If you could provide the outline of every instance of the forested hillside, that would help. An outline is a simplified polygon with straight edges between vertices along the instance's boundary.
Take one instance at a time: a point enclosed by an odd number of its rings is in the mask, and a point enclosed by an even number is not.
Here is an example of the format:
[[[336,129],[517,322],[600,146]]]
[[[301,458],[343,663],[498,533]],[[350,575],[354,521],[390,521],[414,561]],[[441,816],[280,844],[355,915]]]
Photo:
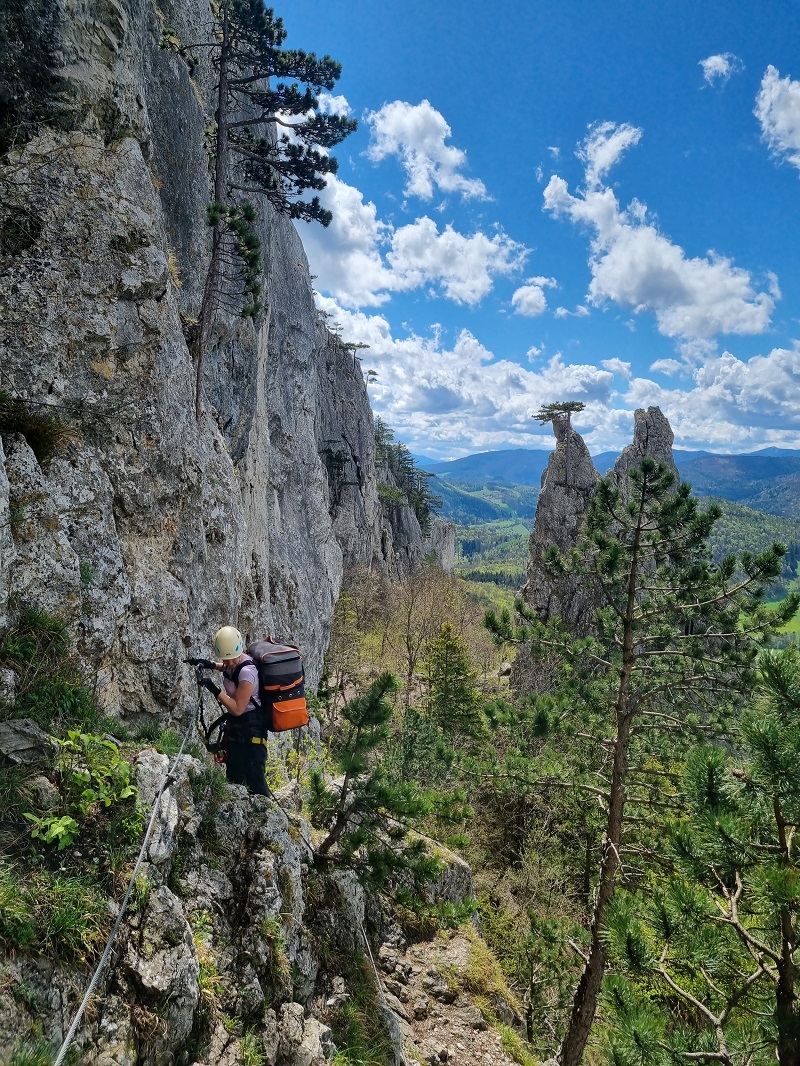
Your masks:
[[[517,522],[496,522],[459,528],[460,570],[469,583],[430,567],[387,585],[365,571],[351,573],[337,610],[323,691],[324,734],[336,745],[345,724],[339,718],[348,696],[387,669],[400,679],[379,761],[390,785],[412,780],[432,804],[423,820],[426,833],[457,848],[473,867],[482,932],[503,972],[489,979],[489,965],[473,973],[483,1018],[503,1032],[504,1045],[523,1066],[544,1062],[658,1066],[692,1060],[758,1066],[792,1064],[797,1010],[782,991],[782,973],[794,974],[796,948],[785,932],[797,918],[797,856],[784,831],[796,818],[800,659],[796,650],[770,654],[759,634],[769,631],[770,617],[758,604],[759,589],[773,585],[786,560],[769,544],[795,527],[783,520],[697,498],[684,488],[675,503],[668,487],[669,470],[653,467],[642,477],[634,469],[629,487],[608,485],[597,492],[577,554],[553,557],[553,575],[577,573],[587,587],[604,590],[596,605],[596,632],[577,641],[556,617],[545,623],[524,608],[515,620],[500,609],[481,626],[483,607],[471,567],[500,588],[523,576],[528,530]],[[516,653],[535,662],[538,688],[510,689],[497,667]],[[497,1011],[501,994],[524,1021],[524,1043]],[[717,558],[732,550],[752,554],[720,568],[704,559],[707,542]],[[619,526],[619,492],[631,499],[628,526]],[[638,634],[626,661],[624,632]],[[466,820],[448,821],[459,810]]]
[[[480,453],[445,463],[422,464],[423,469],[434,474],[436,490],[443,500],[442,515],[458,524],[470,524],[495,518],[532,518],[541,478],[550,453],[534,449]],[[755,455],[715,455],[703,452],[675,451],[674,457],[681,479],[689,482],[697,495],[717,497],[747,506],[755,510],[792,519],[800,515],[800,455],[786,451],[776,455],[768,452]],[[615,453],[605,452],[592,457],[599,474],[604,475],[617,458]]]
[[[515,592],[524,584],[528,553],[528,537],[531,525],[522,519],[493,518],[488,520],[476,518],[469,522],[458,523],[456,533],[458,574],[467,581],[493,584],[504,590]],[[774,540],[788,546],[781,577],[770,589],[771,599],[786,594],[790,582],[798,576],[797,566],[800,561],[800,519],[779,517],[719,498],[702,498],[703,504],[717,503],[722,509],[722,516],[710,533],[709,542],[713,557],[718,563],[725,555],[764,551]]]

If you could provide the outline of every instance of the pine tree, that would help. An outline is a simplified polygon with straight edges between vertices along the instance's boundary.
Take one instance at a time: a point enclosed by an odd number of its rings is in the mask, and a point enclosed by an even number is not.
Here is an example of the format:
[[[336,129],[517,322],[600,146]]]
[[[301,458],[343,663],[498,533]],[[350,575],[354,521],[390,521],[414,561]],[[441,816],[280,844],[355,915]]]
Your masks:
[[[783,652],[765,652],[760,661],[760,677],[753,704],[742,717],[726,748],[700,747],[691,754],[685,774],[689,803],[688,815],[673,825],[669,839],[674,872],[646,898],[627,902],[609,921],[612,945],[635,984],[625,997],[611,996],[610,1004],[620,1025],[615,1025],[617,1051],[623,1055],[636,1042],[657,1063],[660,1045],[680,1054],[704,1047],[718,1061],[731,1064],[777,1061],[783,1066],[800,1064],[800,863],[795,835],[800,819],[800,650],[795,646]],[[665,1009],[654,1018],[652,991],[660,979]],[[695,1021],[692,1027],[672,1023],[688,1009]]]
[[[669,808],[672,777],[668,759],[694,734],[713,729],[716,716],[752,685],[759,640],[797,610],[797,599],[771,616],[763,604],[763,590],[780,571],[783,548],[779,544],[755,557],[729,558],[714,566],[707,545],[708,534],[721,512],[715,505],[703,512],[687,485],[675,486],[675,475],[664,465],[647,458],[629,476],[624,495],[610,480],[601,481],[586,515],[583,540],[566,559],[553,550],[547,563],[556,573],[581,575],[601,591],[595,614],[595,635],[574,641],[558,621],[539,623],[520,601],[517,606],[528,624],[513,632],[508,617],[487,616],[487,624],[500,637],[531,640],[534,653],[548,656],[554,666],[554,692],[537,703],[537,729],[561,738],[561,773],[570,775],[571,785],[596,795],[607,814],[586,956],[559,1056],[561,1066],[580,1066],[594,1019],[609,955],[604,924],[615,893],[623,861],[640,850],[641,828],[629,831],[632,814],[652,823],[658,802]],[[513,772],[531,774],[520,757]],[[562,740],[566,733],[572,742],[566,751]]]
[[[441,869],[438,860],[430,855],[425,840],[411,832],[437,807],[436,798],[418,787],[414,782],[393,780],[382,765],[378,752],[388,739],[392,707],[387,698],[400,686],[389,672],[376,679],[365,693],[349,701],[341,711],[345,729],[331,746],[343,775],[334,785],[326,783],[319,768],[311,773],[311,799],[312,825],[325,831],[325,836],[315,849],[315,862],[318,868],[341,866],[354,870],[363,885],[380,890],[401,873],[405,882],[410,878],[418,891]],[[462,798],[455,796],[439,806],[438,815],[446,814],[456,821],[464,816]]]
[[[180,42],[170,27],[163,32],[164,45],[188,57],[207,50],[217,74],[212,151],[214,179],[213,200],[208,210],[208,223],[213,227],[212,251],[196,328],[197,385],[196,405],[199,418],[202,363],[221,298],[231,296],[230,251],[236,254],[239,264],[238,281],[246,294],[242,315],[254,318],[260,311],[261,246],[253,230],[255,211],[247,196],[265,197],[277,211],[292,218],[329,224],[332,216],[314,195],[310,200],[302,199],[304,191],[324,189],[327,175],[336,173],[337,161],[327,152],[356,128],[356,122],[340,114],[328,114],[320,110],[317,92],[334,88],[342,67],[330,57],[282,47],[287,35],[282,20],[260,0],[221,0],[211,7],[213,21],[208,40],[187,44]]]
[[[449,621],[441,625],[437,635],[425,647],[422,666],[428,687],[427,706],[428,713],[445,734],[452,739],[462,736],[476,736],[484,731],[477,682],[477,675],[467,646]]]

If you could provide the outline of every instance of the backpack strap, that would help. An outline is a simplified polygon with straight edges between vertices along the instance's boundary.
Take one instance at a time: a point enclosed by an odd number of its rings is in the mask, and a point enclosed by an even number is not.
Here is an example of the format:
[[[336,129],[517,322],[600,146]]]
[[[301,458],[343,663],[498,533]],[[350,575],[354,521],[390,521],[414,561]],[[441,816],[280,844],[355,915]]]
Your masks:
[[[223,675],[227,677],[236,685],[238,685],[238,679],[242,669],[248,665],[257,665],[249,655],[246,660],[238,664],[229,674],[225,671],[223,671]]]

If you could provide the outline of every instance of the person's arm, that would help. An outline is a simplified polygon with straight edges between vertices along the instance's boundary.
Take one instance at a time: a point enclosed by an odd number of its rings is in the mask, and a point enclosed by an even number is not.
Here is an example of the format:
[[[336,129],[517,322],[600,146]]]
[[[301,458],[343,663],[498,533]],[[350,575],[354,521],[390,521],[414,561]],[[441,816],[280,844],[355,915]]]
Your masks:
[[[249,703],[254,689],[254,683],[247,681],[243,681],[237,685],[235,696],[229,696],[222,690],[217,697],[218,702],[230,713],[235,716],[239,716],[243,714]]]

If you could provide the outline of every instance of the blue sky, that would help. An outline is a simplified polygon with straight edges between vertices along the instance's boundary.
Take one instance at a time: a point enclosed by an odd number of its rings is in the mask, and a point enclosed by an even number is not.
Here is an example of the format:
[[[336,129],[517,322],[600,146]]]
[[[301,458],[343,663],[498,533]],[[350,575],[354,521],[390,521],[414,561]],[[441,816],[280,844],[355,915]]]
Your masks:
[[[289,30],[287,45],[331,55],[343,64],[342,78],[324,106],[358,117],[359,130],[338,147],[339,173],[321,196],[336,216],[329,229],[299,224],[321,306],[346,340],[369,344],[361,364],[378,375],[369,387],[373,407],[414,453],[440,458],[509,447],[550,447],[551,433],[529,417],[541,404],[569,398],[587,404],[574,423],[594,452],[629,443],[635,408],[658,404],[670,419],[678,447],[738,453],[767,446],[800,447],[800,7],[797,0],[683,2],[561,0],[557,3],[394,2],[307,0],[278,11]]]

